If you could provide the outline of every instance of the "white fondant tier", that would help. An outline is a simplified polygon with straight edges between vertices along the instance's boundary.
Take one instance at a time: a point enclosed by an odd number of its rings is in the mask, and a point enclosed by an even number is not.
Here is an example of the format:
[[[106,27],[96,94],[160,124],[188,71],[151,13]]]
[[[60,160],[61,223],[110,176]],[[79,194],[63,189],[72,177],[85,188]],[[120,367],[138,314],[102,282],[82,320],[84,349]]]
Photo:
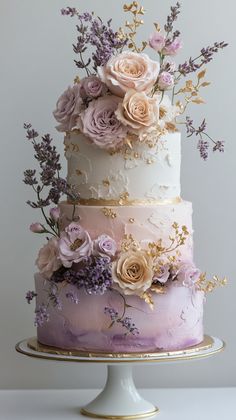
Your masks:
[[[161,239],[164,246],[168,247],[170,241],[169,236],[173,236],[173,230],[172,226],[175,221],[181,228],[184,224],[187,227],[189,234],[184,245],[179,248],[181,254],[179,258],[183,260],[193,260],[192,219],[192,204],[186,201],[182,201],[177,204],[148,205],[144,206],[111,206],[113,207],[76,205],[74,216],[79,219],[79,222],[83,228],[88,231],[93,240],[102,234],[106,234],[113,238],[117,243],[119,247],[125,235],[131,235],[136,240],[145,245],[149,242],[155,242]],[[72,221],[73,209],[73,205],[63,202],[59,204],[61,212],[63,228]]]
[[[111,153],[95,146],[85,137],[77,132],[73,132],[66,135],[65,140],[65,155],[68,162],[68,183],[75,185],[82,199],[98,199],[117,200],[128,192],[128,200],[146,200],[150,201],[161,200],[169,200],[180,196],[180,174],[181,152],[181,139],[180,133],[170,133],[162,137],[157,143],[156,147],[149,147],[147,144],[137,143],[131,148],[127,146],[126,152],[121,152]]]
[[[129,305],[126,310],[125,316],[130,318],[138,330],[138,334],[128,333],[121,323],[114,323],[111,327],[111,320],[104,310],[105,306],[113,308],[121,315],[124,310],[124,301],[116,290],[107,291],[102,295],[88,295],[82,290],[71,284],[61,286],[59,298],[62,306],[60,310],[50,305],[48,309],[49,320],[37,329],[39,343],[64,349],[72,349],[89,351],[116,352],[130,352],[168,350],[176,350],[199,344],[203,339],[203,313],[204,293],[191,288],[184,287],[174,282],[168,286],[166,293],[161,295],[153,294],[154,307],[153,311],[143,300],[136,296],[126,296],[126,304]],[[47,303],[50,286],[50,282],[46,280],[40,275],[36,273],[35,278],[37,298],[37,306]],[[71,293],[77,295],[79,300],[78,304],[73,303],[65,297]]]

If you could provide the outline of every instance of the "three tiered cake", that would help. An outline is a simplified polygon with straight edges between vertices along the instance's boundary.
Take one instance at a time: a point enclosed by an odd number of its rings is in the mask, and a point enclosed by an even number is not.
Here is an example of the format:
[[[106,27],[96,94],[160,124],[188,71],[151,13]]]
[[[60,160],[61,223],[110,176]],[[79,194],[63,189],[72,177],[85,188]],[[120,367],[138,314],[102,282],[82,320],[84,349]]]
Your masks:
[[[31,224],[31,232],[47,234],[47,242],[40,251],[36,263],[40,272],[35,275],[36,290],[27,293],[28,303],[36,296],[36,320],[38,340],[41,344],[71,350],[109,352],[138,352],[183,349],[203,341],[203,305],[206,292],[225,282],[216,276],[210,281],[194,266],[193,255],[192,204],[180,198],[181,138],[177,125],[188,104],[203,102],[198,91],[210,84],[204,80],[205,70],[201,69],[213,54],[227,44],[220,43],[201,51],[201,57],[178,66],[171,60],[182,47],[179,31],[173,31],[173,25],[179,13],[180,5],[173,6],[163,31],[155,23],[155,32],[138,47],[134,38],[145,10],[136,2],[124,6],[124,11],[133,15],[133,23],[126,22],[125,28],[114,33],[110,21],[105,24],[92,13],[81,14],[74,8],[63,9],[62,14],[78,17],[77,29],[79,34],[74,50],[80,58],[75,64],[86,71],[86,77],[79,79],[60,96],[54,114],[60,131],[65,132],[65,154],[68,164],[67,180],[61,179],[59,158],[48,134],[39,142],[37,133],[27,124],[27,138],[31,140],[40,166],[39,181],[32,170],[25,171],[25,182],[33,187],[37,193],[37,201],[28,204],[41,210],[47,224],[37,223]],[[200,128],[194,128],[192,121],[188,116],[184,123],[189,134],[199,136],[198,150],[205,160],[210,146],[203,137],[209,138],[204,120]],[[197,72],[196,84],[188,79],[178,90],[177,85],[187,74]],[[149,46],[158,53],[159,61],[150,59],[144,50]],[[92,62],[81,57],[89,44],[93,47]],[[223,143],[212,139],[214,151],[223,151]],[[46,216],[45,208],[51,204],[58,204]],[[48,192],[46,198],[41,195],[46,186]],[[67,201],[60,200],[63,194],[67,194]]]

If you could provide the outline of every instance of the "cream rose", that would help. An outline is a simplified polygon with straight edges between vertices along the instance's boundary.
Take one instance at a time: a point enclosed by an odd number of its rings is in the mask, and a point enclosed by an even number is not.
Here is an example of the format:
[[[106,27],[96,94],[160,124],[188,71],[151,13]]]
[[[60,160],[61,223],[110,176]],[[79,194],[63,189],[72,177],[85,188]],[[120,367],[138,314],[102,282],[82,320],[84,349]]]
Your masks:
[[[62,264],[59,258],[58,247],[58,241],[56,238],[52,238],[40,249],[36,262],[36,264],[40,272],[45,278],[50,279],[50,278],[54,272],[60,268]]]
[[[136,133],[140,133],[140,129],[142,131],[152,126],[158,122],[159,115],[159,111],[157,99],[148,97],[144,92],[137,92],[133,90],[129,90],[126,94],[122,103],[119,104],[116,112],[115,113],[117,118],[125,125],[129,127]]]
[[[122,253],[118,260],[113,263],[113,279],[115,283],[117,283],[122,290],[125,295],[141,295],[151,286],[153,277],[152,263],[152,259],[147,255],[145,251],[139,250],[141,251],[129,251],[125,253]]]
[[[125,51],[120,54],[111,58],[104,67],[98,67],[98,74],[103,82],[107,85],[111,92],[119,96],[124,96],[127,90],[133,89],[139,92],[150,91],[157,79],[160,69],[160,63],[151,60],[146,54]]]

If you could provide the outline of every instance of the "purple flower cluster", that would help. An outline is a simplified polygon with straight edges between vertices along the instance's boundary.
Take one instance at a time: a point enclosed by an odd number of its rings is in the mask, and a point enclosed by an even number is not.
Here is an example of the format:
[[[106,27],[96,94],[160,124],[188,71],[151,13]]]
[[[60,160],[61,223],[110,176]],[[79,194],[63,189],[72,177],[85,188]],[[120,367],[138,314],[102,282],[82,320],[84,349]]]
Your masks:
[[[25,298],[28,304],[32,303],[30,302],[38,295],[33,291],[28,291],[26,294]]]
[[[68,292],[67,294],[66,292],[66,298],[72,302],[73,303],[77,304],[79,303],[79,299],[78,295],[72,292]]]
[[[209,136],[206,132],[206,130],[207,126],[205,118],[202,122],[200,126],[196,128],[193,124],[193,120],[188,116],[187,115],[185,122],[185,124],[187,132],[187,137],[192,137],[190,136],[195,135],[197,138],[199,135],[200,139],[199,138],[197,147],[199,151],[200,155],[200,156],[203,160],[207,160],[209,156],[209,149],[210,145],[209,141],[213,144],[212,151],[215,152],[215,151],[224,152],[224,141],[220,140],[216,141]]]
[[[37,309],[36,307],[35,314],[35,320],[34,322],[35,326],[39,327],[43,326],[44,323],[49,321],[49,313],[47,311],[47,307],[43,304],[41,305],[39,305]]]
[[[105,307],[104,309],[104,313],[109,316],[112,322],[112,326],[115,323],[121,324],[121,326],[127,330],[126,335],[129,334],[135,335],[135,336],[139,334],[139,330],[138,329],[135,325],[130,317],[124,317],[120,318],[118,313],[114,308],[110,307]]]
[[[91,257],[86,257],[79,263],[79,267],[75,269],[74,267],[70,268],[61,267],[61,268],[52,274],[51,280],[56,283],[67,281],[65,282],[75,285],[79,289],[83,288],[87,294],[97,294],[101,295],[111,288],[112,282],[112,278],[111,263],[110,258],[106,257],[94,256],[89,256]]]
[[[180,15],[180,10],[181,6],[179,2],[177,2],[175,6],[171,6],[171,11],[170,15],[167,16],[167,22],[164,27],[164,28],[167,33],[171,33],[173,30],[173,25],[176,20],[177,20],[179,13]],[[178,35],[179,37],[179,32]]]
[[[51,302],[54,308],[59,309],[57,310],[62,310],[62,304],[59,297],[58,292],[58,288],[56,284],[52,282],[50,284],[50,289],[48,295],[49,302]]]
[[[75,60],[76,66],[81,69],[86,69],[87,75],[91,74],[89,67],[91,60],[90,58],[87,62],[84,61],[83,56],[89,45],[95,48],[92,54],[93,64],[93,69],[96,70],[98,66],[102,66],[106,64],[111,57],[115,53],[123,48],[127,41],[125,40],[120,40],[115,31],[111,27],[111,18],[108,22],[104,23],[100,17],[94,17],[94,13],[88,13],[78,14],[76,9],[66,8],[68,9],[62,9],[62,14],[72,16],[78,15],[79,23],[76,27],[79,34],[77,38],[77,42],[73,46],[74,52],[79,55],[79,60]]]

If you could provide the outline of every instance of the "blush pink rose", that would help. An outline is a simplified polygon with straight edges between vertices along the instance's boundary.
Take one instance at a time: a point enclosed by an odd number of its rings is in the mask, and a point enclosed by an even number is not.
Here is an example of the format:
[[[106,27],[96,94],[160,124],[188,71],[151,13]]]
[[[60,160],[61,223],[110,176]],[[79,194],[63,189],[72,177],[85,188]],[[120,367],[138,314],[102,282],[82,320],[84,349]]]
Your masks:
[[[80,93],[82,98],[85,99],[91,98],[94,99],[105,94],[107,90],[106,86],[98,77],[94,76],[89,76],[81,80],[80,87]]]
[[[56,110],[52,113],[59,124],[56,128],[58,131],[63,132],[71,131],[74,127],[76,125],[76,121],[80,113],[83,108],[83,101],[80,95],[80,85],[76,83],[73,87],[69,87],[59,98],[56,105]]]
[[[182,42],[178,36],[174,41],[169,44],[168,44],[164,47],[163,52],[164,55],[173,56],[177,54],[182,47]]]
[[[86,136],[98,147],[104,149],[116,149],[122,145],[127,133],[127,128],[116,118],[115,112],[121,99],[111,94],[90,102],[88,107],[85,111],[81,113],[80,117],[77,122],[77,126],[82,132]]]
[[[158,104],[156,98],[151,98],[147,96],[144,92],[138,92],[131,90],[126,93],[123,102],[124,103],[120,103],[116,112],[117,118],[125,125],[132,129],[133,132],[138,134],[140,131],[145,130],[155,124],[158,120],[159,115]]]
[[[156,31],[149,37],[149,46],[155,50],[157,52],[161,52],[165,45],[166,40],[165,38],[160,32]]]
[[[98,67],[98,74],[103,82],[107,85],[111,92],[122,97],[128,90],[133,89],[139,92],[147,92],[151,90],[158,76],[160,69],[159,63],[151,60],[146,54],[125,51],[120,54],[111,58],[104,67]]]
[[[58,247],[58,239],[57,239],[53,237],[47,243],[47,244],[42,247],[39,252],[36,262],[36,264],[40,272],[44,277],[48,279],[52,276],[53,272],[57,271],[61,266],[62,264],[59,258]]]
[[[66,227],[64,233],[63,231],[59,240],[59,256],[61,260],[64,267],[71,267],[73,263],[78,263],[86,257],[90,256],[92,252],[92,241],[87,231],[86,231],[77,223],[73,222],[68,226]]]

